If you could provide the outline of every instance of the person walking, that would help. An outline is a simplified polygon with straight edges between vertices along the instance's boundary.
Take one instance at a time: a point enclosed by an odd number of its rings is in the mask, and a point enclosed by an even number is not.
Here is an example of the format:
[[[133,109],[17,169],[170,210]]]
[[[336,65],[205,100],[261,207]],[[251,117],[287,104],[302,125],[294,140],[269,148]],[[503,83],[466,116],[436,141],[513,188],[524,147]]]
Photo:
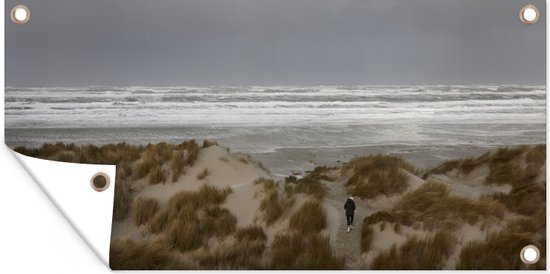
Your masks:
[[[355,201],[354,203],[354,199],[351,195],[346,201],[344,206],[347,222],[347,232],[349,232],[354,229],[353,224],[354,216],[354,212],[356,208]]]

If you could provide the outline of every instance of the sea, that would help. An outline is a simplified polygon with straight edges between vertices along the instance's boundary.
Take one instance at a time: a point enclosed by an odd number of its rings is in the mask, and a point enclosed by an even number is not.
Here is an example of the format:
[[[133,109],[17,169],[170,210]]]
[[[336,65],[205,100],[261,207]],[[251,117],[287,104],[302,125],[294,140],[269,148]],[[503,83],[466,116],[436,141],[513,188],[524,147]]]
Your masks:
[[[58,142],[99,145],[122,142],[141,144],[164,142],[177,143],[190,139],[207,139],[214,140],[234,151],[261,154],[289,148],[325,149],[363,147],[442,147],[446,146],[483,147],[546,143],[546,86],[510,85],[480,85],[468,86],[456,85],[390,86],[172,86],[154,87],[139,86],[119,87],[6,87],[5,92],[5,140],[8,146],[38,147],[44,143]]]

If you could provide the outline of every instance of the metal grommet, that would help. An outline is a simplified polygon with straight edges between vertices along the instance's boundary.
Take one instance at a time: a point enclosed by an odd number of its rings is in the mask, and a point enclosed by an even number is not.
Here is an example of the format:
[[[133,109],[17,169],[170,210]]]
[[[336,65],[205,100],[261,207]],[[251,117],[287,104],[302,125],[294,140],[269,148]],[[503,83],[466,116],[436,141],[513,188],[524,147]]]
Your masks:
[[[18,5],[13,8],[12,9],[10,15],[12,21],[16,24],[20,25],[24,24],[28,22],[30,18],[30,11],[27,6],[23,5]]]
[[[520,258],[524,264],[533,264],[537,263],[540,258],[540,252],[538,248],[536,246],[532,245],[527,245],[521,250],[520,254]]]
[[[540,13],[537,7],[533,5],[530,4],[525,6],[520,10],[519,14],[519,18],[521,22],[528,25],[536,23],[539,19],[540,15]]]
[[[104,191],[105,190],[109,187],[110,181],[109,177],[106,173],[100,172],[99,172],[92,176],[92,177],[90,181],[91,186],[95,191],[100,192]]]

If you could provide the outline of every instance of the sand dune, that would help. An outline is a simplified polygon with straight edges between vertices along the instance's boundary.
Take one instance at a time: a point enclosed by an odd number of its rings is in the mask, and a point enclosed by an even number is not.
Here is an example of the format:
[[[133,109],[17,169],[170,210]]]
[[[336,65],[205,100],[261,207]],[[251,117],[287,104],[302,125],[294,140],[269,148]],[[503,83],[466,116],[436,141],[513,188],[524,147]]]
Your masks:
[[[543,269],[547,266],[545,252],[538,264],[528,266],[519,261],[519,249],[529,243],[545,248],[546,146],[525,146],[497,149],[478,157],[447,161],[423,173],[401,158],[387,155],[369,155],[327,167],[319,167],[300,176],[278,179],[251,157],[207,142],[201,147],[192,142],[176,146],[164,144],[137,148],[120,144],[118,149],[135,156],[119,164],[123,177],[117,179],[117,188],[125,182],[128,186],[126,192],[118,194],[115,203],[120,203],[124,197],[128,209],[124,217],[113,222],[112,268],[128,268],[124,263],[130,259],[136,262],[131,268],[146,269],[166,268],[171,269],[263,269],[268,268],[349,269]],[[144,162],[144,157],[153,157],[160,168],[161,178],[169,178],[175,171],[173,163],[186,163],[180,176],[171,181],[166,179],[159,183],[151,179],[153,171],[138,179],[136,163]],[[348,195],[354,195],[357,207],[353,231],[347,233],[343,205]],[[43,157],[56,158],[70,150],[73,158],[87,150],[80,148],[64,147]],[[158,203],[158,208],[137,208],[137,199]],[[163,258],[151,259],[147,249],[167,251]],[[137,214],[146,220],[142,225],[136,225]],[[212,202],[194,201],[201,197]],[[503,246],[498,239],[509,239]],[[185,207],[194,208],[194,212],[186,212]],[[190,200],[173,200],[180,196]]]

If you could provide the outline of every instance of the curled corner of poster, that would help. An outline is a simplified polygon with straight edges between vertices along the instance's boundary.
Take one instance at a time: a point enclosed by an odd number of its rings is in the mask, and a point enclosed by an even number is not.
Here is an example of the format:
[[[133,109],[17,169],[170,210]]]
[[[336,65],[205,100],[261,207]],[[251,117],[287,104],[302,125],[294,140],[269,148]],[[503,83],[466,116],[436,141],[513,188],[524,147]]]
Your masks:
[[[26,156],[12,150],[13,155],[22,165],[47,196],[101,261],[108,266],[114,198],[116,166],[112,165],[79,164],[45,160]],[[95,191],[91,185],[92,176],[100,172],[106,174],[110,179],[109,187],[101,192]]]

